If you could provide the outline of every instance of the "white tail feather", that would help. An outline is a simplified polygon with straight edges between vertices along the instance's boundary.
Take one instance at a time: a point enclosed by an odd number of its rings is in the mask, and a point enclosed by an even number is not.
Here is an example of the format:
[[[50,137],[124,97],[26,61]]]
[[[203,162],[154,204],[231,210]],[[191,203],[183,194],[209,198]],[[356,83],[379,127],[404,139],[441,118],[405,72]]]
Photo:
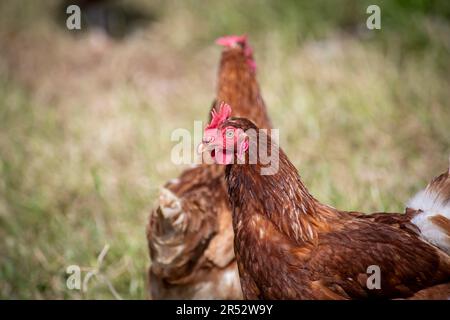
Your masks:
[[[442,227],[433,222],[433,217],[440,216],[450,219],[450,202],[445,202],[438,193],[428,188],[417,193],[413,198],[409,200],[407,207],[410,208],[423,211],[413,218],[411,221],[413,223],[419,228],[424,239],[446,252],[450,255],[450,237],[448,231],[442,229]]]

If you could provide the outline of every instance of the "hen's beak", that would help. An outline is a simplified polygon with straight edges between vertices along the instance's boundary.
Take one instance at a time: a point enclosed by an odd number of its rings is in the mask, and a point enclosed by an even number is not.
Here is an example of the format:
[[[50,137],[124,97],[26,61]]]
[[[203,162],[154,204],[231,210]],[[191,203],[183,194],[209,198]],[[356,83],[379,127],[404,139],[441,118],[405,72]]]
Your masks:
[[[203,142],[199,144],[197,148],[197,153],[200,154],[204,153],[206,151],[210,151],[216,148],[217,144],[216,144],[212,142]]]
[[[200,155],[205,152],[215,150],[218,145],[217,143],[213,142],[202,142],[198,145],[197,149],[197,153]]]
[[[197,154],[201,155],[204,151],[205,152],[208,148],[207,144],[206,144],[202,142],[202,143],[199,144],[197,148]]]

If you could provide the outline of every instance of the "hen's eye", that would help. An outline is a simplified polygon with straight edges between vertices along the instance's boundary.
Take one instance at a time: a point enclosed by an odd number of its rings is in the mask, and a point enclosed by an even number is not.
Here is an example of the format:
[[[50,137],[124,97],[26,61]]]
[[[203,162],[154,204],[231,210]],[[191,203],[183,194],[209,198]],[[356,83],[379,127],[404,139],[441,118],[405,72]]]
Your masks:
[[[234,135],[234,131],[230,130],[227,130],[225,134],[227,138],[232,138]]]

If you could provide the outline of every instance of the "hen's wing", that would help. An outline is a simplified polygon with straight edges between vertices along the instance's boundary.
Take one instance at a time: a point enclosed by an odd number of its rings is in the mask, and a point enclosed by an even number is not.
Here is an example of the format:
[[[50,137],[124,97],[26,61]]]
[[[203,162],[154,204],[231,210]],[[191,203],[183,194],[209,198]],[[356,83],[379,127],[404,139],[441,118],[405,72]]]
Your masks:
[[[359,219],[370,221],[376,223],[385,224],[397,229],[404,231],[416,236],[420,236],[420,229],[414,224],[411,221],[416,215],[420,213],[420,210],[410,209],[406,209],[405,214],[380,212],[369,214],[364,214],[357,212],[345,212]]]
[[[335,278],[337,283],[350,298],[376,297],[391,298],[412,296],[417,291],[434,285],[450,281],[450,257],[427,243],[408,232],[404,232],[386,224],[357,220],[344,221],[339,231],[330,232],[319,235],[319,244],[313,251],[309,264],[313,270],[320,270],[325,267],[329,276]],[[366,272],[370,266],[380,269],[381,288],[370,290],[365,283],[370,274]]]
[[[419,291],[436,285],[450,282],[450,257],[412,234],[382,223],[378,223],[364,219],[358,219],[350,215],[339,219],[330,231],[318,233],[317,239],[299,246],[285,235],[268,219],[261,216],[250,221],[251,228],[246,230],[247,237],[253,237],[253,241],[262,241],[258,244],[264,248],[264,252],[246,252],[248,261],[254,261],[244,266],[264,298],[271,299],[350,299],[373,298],[404,298],[412,296]],[[370,289],[366,283],[376,269],[380,271],[380,289]],[[258,271],[264,268],[265,274]],[[262,235],[259,230],[265,230]]]

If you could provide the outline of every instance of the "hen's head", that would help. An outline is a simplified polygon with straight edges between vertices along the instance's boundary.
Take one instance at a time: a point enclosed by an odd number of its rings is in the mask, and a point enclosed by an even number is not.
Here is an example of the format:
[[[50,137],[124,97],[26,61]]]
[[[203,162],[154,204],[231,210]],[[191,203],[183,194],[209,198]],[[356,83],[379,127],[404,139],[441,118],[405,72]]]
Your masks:
[[[221,37],[216,40],[216,44],[223,46],[227,49],[236,50],[242,50],[242,51],[247,59],[247,62],[253,72],[256,70],[256,64],[253,57],[253,50],[249,44],[247,40],[247,35],[236,36],[238,35],[229,35]]]
[[[202,141],[198,148],[198,152],[202,154],[207,152],[215,163],[222,164],[229,164],[236,163],[238,160],[243,161],[246,153],[249,147],[249,138],[245,132],[248,129],[256,129],[256,126],[249,120],[241,118],[230,118],[231,112],[231,107],[227,104],[222,102],[218,113],[213,109],[211,123],[205,128]]]

